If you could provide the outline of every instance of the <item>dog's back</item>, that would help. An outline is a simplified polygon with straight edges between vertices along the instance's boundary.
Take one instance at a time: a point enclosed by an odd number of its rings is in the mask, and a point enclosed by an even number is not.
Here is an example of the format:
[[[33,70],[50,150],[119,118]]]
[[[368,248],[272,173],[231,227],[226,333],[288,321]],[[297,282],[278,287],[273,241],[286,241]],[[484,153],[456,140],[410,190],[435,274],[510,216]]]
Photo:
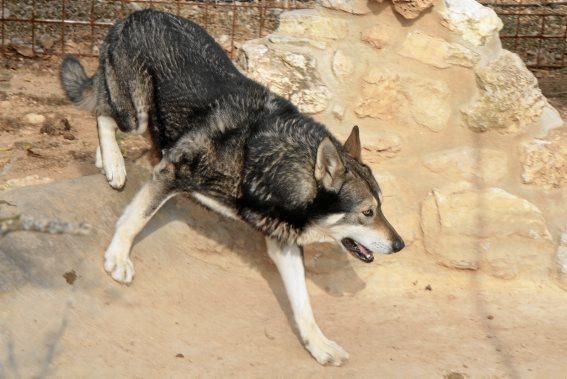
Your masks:
[[[132,14],[123,21],[115,24],[106,37],[100,52],[100,65],[94,79],[88,78],[77,60],[71,57],[64,60],[61,73],[63,86],[69,98],[84,108],[92,108],[96,96],[96,114],[107,114],[114,118],[122,131],[143,133],[148,127],[154,144],[158,150],[170,147],[190,128],[208,114],[217,99],[232,94],[264,91],[261,87],[241,74],[223,50],[205,30],[189,20],[169,14],[151,10],[143,10]]]

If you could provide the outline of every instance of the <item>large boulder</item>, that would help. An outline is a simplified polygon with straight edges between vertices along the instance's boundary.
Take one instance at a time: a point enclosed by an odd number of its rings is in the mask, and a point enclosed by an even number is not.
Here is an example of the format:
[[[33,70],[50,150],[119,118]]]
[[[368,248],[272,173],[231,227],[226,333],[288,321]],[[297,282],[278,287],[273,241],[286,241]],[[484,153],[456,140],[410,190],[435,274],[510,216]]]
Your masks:
[[[521,274],[544,274],[549,267],[553,250],[553,244],[543,215],[539,209],[531,203],[499,188],[475,189],[472,184],[463,182],[443,189],[434,189],[423,203],[421,211],[421,223],[426,251],[440,264],[451,268],[483,271],[493,276],[503,279],[511,279]]]

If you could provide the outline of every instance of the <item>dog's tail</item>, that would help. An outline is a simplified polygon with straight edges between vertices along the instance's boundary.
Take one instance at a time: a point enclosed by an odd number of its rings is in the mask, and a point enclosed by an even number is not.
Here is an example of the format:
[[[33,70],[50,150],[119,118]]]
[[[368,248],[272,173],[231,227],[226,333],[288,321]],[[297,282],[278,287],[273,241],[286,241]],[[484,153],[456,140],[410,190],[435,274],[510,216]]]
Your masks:
[[[72,101],[76,106],[89,111],[94,111],[96,104],[96,95],[93,83],[94,83],[94,77],[88,77],[83,67],[77,58],[71,55],[67,55],[61,64],[60,75],[61,84],[68,99]]]

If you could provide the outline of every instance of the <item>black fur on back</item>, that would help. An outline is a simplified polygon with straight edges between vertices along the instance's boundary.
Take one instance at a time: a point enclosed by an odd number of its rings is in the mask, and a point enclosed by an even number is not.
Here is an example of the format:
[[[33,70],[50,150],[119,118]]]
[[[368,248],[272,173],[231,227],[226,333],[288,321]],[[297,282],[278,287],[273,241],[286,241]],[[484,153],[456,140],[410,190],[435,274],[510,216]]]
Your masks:
[[[175,167],[174,189],[190,193],[198,192],[215,199],[236,211],[242,219],[269,236],[284,241],[294,241],[311,221],[328,213],[348,210],[354,200],[349,197],[324,191],[314,178],[317,147],[328,136],[336,146],[347,168],[354,172],[362,172],[359,163],[347,155],[342,146],[325,127],[299,112],[293,104],[240,73],[222,49],[206,31],[191,21],[173,15],[145,9],[134,13],[111,29],[101,49],[99,69],[94,80],[97,96],[97,115],[112,115],[123,132],[135,128],[137,109],[147,107],[150,116],[149,129],[153,143]],[[75,61],[69,61],[62,71],[78,73]],[[76,91],[66,91],[71,99],[77,98]],[[369,178],[369,186],[378,188],[375,179]],[[64,84],[67,77],[62,75]]]

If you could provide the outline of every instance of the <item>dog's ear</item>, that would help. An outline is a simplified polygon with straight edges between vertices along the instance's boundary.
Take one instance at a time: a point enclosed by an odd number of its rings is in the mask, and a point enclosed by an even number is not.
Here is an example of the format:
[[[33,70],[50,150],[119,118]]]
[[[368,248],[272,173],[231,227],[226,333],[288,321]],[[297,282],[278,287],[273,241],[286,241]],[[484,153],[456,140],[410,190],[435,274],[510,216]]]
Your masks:
[[[326,137],[320,144],[317,151],[317,157],[314,174],[317,181],[327,190],[333,192],[338,192],[342,186],[345,178],[345,168],[342,160],[336,147],[332,142],[329,137]]]
[[[361,162],[361,145],[359,133],[359,129],[357,125],[355,125],[352,130],[344,145],[344,149],[345,149],[347,153],[357,160]]]

